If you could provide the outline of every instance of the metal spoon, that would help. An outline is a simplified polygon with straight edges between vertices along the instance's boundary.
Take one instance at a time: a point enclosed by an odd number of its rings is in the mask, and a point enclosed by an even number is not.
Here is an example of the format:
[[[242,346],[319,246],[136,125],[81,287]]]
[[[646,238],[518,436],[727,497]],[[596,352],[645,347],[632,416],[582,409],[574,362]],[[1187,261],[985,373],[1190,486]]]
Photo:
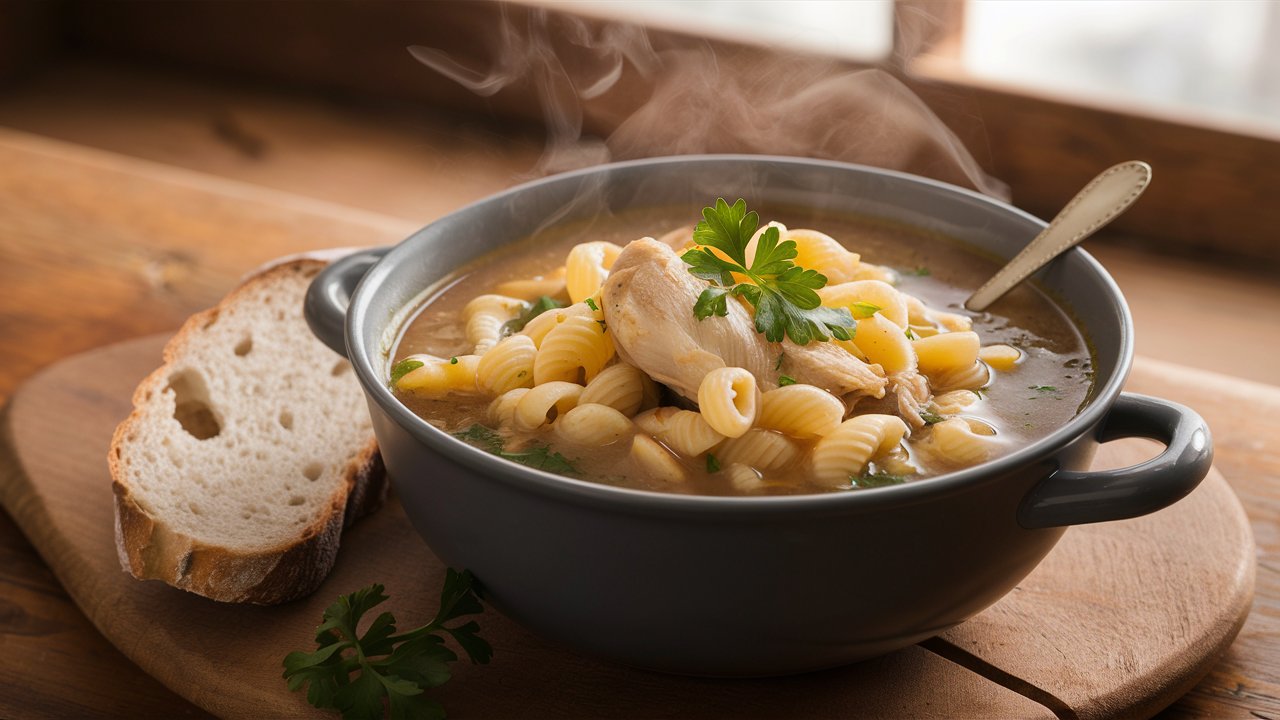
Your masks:
[[[1075,246],[1111,221],[1134,203],[1150,183],[1152,171],[1150,166],[1140,161],[1130,161],[1113,166],[1090,181],[1058,214],[1049,225],[1016,256],[968,298],[963,307],[972,311],[982,311],[1027,277],[1067,250]]]

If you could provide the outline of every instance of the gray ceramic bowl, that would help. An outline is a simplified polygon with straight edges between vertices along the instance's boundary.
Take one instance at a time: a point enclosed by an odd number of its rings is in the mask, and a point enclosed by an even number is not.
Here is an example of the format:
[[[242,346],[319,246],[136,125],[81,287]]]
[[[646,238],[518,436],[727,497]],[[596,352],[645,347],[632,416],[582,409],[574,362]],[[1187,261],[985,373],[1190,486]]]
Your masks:
[[[386,389],[387,357],[405,309],[421,291],[467,261],[551,224],[633,207],[674,204],[700,208],[707,198],[736,196],[896,219],[951,235],[1007,259],[1042,229],[1043,222],[999,201],[959,188],[906,174],[833,162],[758,156],[698,156],[647,160],[602,166],[528,183],[443,217],[389,250],[358,254],[334,264],[315,280],[307,300],[307,317],[319,338],[351,359],[369,402],[378,441],[402,504],[419,533],[447,565],[474,571],[495,607],[534,631],[588,654],[647,668],[690,674],[744,676],[791,673],[844,664],[912,644],[966,620],[1003,596],[1041,561],[1069,525],[1133,517],[1163,508],[1189,493],[1209,470],[1212,454],[1209,430],[1193,411],[1169,402],[1120,392],[1132,359],[1133,329],[1124,298],[1107,273],[1085,252],[1074,249],[1039,274],[1039,281],[1070,305],[1097,350],[1095,396],[1073,421],[1032,445],[981,466],[915,483],[853,492],[787,497],[689,497],[642,492],[560,477],[513,464],[462,443],[413,415]],[[1159,457],[1134,467],[1102,472],[1087,471],[1099,442],[1130,436],[1152,438],[1168,445]]]

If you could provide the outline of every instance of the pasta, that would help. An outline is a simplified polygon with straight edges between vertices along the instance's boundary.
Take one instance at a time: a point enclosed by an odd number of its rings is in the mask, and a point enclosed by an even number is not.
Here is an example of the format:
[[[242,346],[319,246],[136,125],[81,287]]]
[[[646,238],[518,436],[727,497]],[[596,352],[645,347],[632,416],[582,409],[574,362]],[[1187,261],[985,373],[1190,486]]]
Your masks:
[[[557,416],[567,412],[575,407],[583,390],[582,386],[572,383],[560,381],[554,381],[536,385],[521,396],[515,406],[513,416],[513,424],[516,429],[524,431],[531,431],[553,422]]]
[[[475,355],[464,355],[446,359],[423,354],[409,356],[403,360],[423,362],[422,366],[408,372],[397,382],[397,387],[415,392],[427,397],[443,397],[451,393],[466,394],[478,394],[477,377],[477,370],[480,357]]]
[[[862,473],[872,458],[891,449],[901,441],[907,430],[906,422],[896,416],[879,414],[865,414],[844,421],[836,431],[818,441],[812,453],[813,478],[819,483],[832,487],[848,486],[854,477]]]
[[[487,416],[494,425],[501,428],[514,427],[516,407],[521,398],[529,392],[529,388],[517,388],[506,392],[494,399],[487,408]]]
[[[503,339],[481,357],[477,365],[477,381],[480,389],[491,395],[500,395],[512,389],[533,387],[534,379],[534,365],[537,349],[532,340],[528,336],[514,335]]]
[[[860,243],[880,225],[822,231],[748,219],[734,235],[727,204],[696,230],[684,220],[642,229],[662,238],[623,246],[628,237],[593,230],[588,239],[553,226],[534,243],[507,246],[490,261],[467,267],[465,275],[446,278],[402,333],[390,373],[392,390],[411,410],[455,436],[511,461],[620,486],[676,493],[764,495],[857,490],[926,477],[979,463],[1036,434],[1025,416],[1034,414],[1036,428],[1063,422],[1088,387],[1090,358],[1080,341],[1036,332],[1016,323],[1030,293],[1021,293],[1012,313],[969,314],[954,305],[964,262],[959,253],[924,256],[909,248],[874,265],[862,260],[892,244]],[[828,332],[847,322],[850,339],[796,340],[826,322]],[[768,270],[753,265],[765,234],[775,230],[779,244],[769,249]],[[938,275],[920,269],[900,277],[891,267],[920,267],[925,259]],[[730,282],[773,288],[771,296]],[[752,270],[738,273],[708,255]],[[820,307],[806,307],[810,285]],[[695,247],[702,251],[686,260],[680,254]]]
[[[765,483],[760,472],[753,468],[739,463],[727,465],[723,471],[733,488],[737,491],[743,493],[752,493],[758,491],[764,487]]]
[[[726,367],[714,370],[705,376],[698,390],[698,403],[704,418],[711,427],[726,437],[740,437],[752,427],[756,418],[759,392],[755,377],[743,368]]]
[[[963,418],[952,418],[931,426],[928,437],[916,446],[918,450],[940,464],[952,467],[964,467],[981,463],[990,457],[998,446],[994,435],[976,433],[970,422]]]
[[[1002,344],[997,344],[981,348],[978,355],[980,359],[993,369],[1002,372],[1007,372],[1016,368],[1022,358],[1022,352],[1014,347]]]
[[[971,331],[942,333],[916,340],[912,345],[917,357],[918,370],[927,375],[960,371],[970,368],[978,359],[980,346],[979,336]]]
[[[959,413],[979,399],[977,394],[970,390],[953,390],[934,396],[931,405],[932,409],[939,414],[950,415]]]
[[[607,242],[590,242],[576,245],[570,252],[566,261],[566,270],[565,283],[571,302],[577,303],[597,294],[622,248],[615,244]]]
[[[935,391],[942,391],[958,389],[978,389],[986,386],[990,379],[990,371],[986,364],[979,360],[977,360],[969,366],[937,373],[930,377]]]
[[[865,354],[869,362],[881,365],[886,373],[894,373],[915,370],[917,363],[916,356],[911,343],[905,335],[903,329],[877,312],[870,317],[857,321],[857,330],[852,342]]]
[[[648,435],[638,433],[634,437],[631,447],[630,457],[648,472],[652,477],[668,483],[676,483],[686,481],[686,472],[684,468],[679,462],[665,447]]]
[[[495,289],[498,294],[518,298],[525,301],[534,301],[543,296],[554,297],[565,295],[565,270],[563,266],[544,276],[535,277],[530,279],[510,281],[499,284]]]
[[[797,229],[783,232],[781,241],[795,241],[797,253],[795,261],[797,265],[818,271],[827,277],[829,283],[844,283],[854,279],[860,264],[859,254],[849,251],[828,235],[814,230]]]
[[[588,317],[575,315],[566,318],[548,331],[538,348],[533,367],[534,383],[538,385],[552,381],[591,382],[613,356],[615,351],[612,341],[599,322]]]
[[[865,313],[856,304],[875,307],[873,312],[878,312],[901,328],[907,328],[909,315],[905,296],[887,283],[879,280],[861,280],[834,285],[828,285],[817,292],[823,305],[830,307],[843,307],[850,308],[856,318]]]
[[[494,294],[479,295],[464,307],[463,316],[466,323],[467,340],[474,345],[474,353],[481,356],[501,339],[503,324],[519,316],[526,307],[526,303],[517,298]]]
[[[780,470],[787,467],[799,459],[802,451],[798,443],[777,432],[753,427],[740,437],[728,439],[717,451],[717,456],[721,462],[742,464],[764,472]]]
[[[576,303],[568,307],[547,311],[535,317],[527,323],[520,333],[529,337],[533,340],[536,346],[540,348],[547,334],[557,326],[572,317],[589,317],[596,320],[602,320],[584,303]]]
[[[756,423],[758,427],[775,430],[795,438],[810,439],[828,435],[838,427],[844,414],[844,405],[839,399],[823,390],[810,385],[793,384],[762,393]]]
[[[634,415],[643,409],[656,405],[658,400],[658,389],[656,383],[640,370],[626,363],[619,363],[606,368],[588,383],[580,399],[581,403],[596,403],[609,406],[629,417]]]
[[[592,447],[601,447],[629,437],[634,430],[634,424],[626,415],[609,406],[593,403],[580,403],[558,418],[554,425],[557,436],[573,444]]]
[[[671,407],[661,407],[641,414],[635,418],[635,424],[681,456],[689,458],[696,457],[710,450],[723,441],[726,437],[712,428],[700,413]]]

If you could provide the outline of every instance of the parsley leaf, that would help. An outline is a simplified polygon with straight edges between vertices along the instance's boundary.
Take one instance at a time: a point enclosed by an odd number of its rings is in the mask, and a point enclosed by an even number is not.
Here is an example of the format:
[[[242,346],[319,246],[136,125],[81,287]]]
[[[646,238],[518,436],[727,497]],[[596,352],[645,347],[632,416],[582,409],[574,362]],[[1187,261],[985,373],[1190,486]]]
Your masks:
[[[772,342],[781,342],[786,336],[800,346],[814,340],[825,341],[832,337],[849,341],[855,320],[848,309],[823,307],[816,290],[826,286],[827,278],[818,272],[794,265],[797,249],[794,241],[781,241],[777,226],[769,226],[760,234],[750,265],[746,259],[746,249],[759,225],[759,216],[755,211],[747,212],[745,200],[740,198],[731,206],[722,198],[718,198],[714,206],[705,208],[693,236],[698,247],[687,251],[681,256],[692,274],[713,284],[699,295],[692,312],[700,320],[726,314],[729,293],[744,299],[755,308],[754,326]],[[737,282],[735,275],[745,276],[748,282]]]
[[[561,453],[552,451],[549,447],[542,445],[537,445],[518,452],[508,452],[504,451],[497,453],[500,457],[537,469],[557,474],[568,475],[578,474],[576,467]]]
[[[708,452],[706,459],[706,473],[717,473],[721,468],[719,461],[714,455]]]
[[[850,305],[850,309],[854,317],[860,319],[870,318],[877,312],[881,311],[882,307],[868,302],[860,301],[856,301]]]
[[[398,634],[394,615],[384,611],[369,624],[362,635],[357,631],[363,616],[388,599],[380,583],[342,596],[326,609],[315,634],[316,650],[291,652],[283,659],[283,676],[290,692],[306,688],[308,702],[318,708],[338,709],[345,718],[382,718],[388,709],[392,718],[417,717],[444,719],[444,707],[424,694],[425,689],[440,686],[451,677],[447,664],[458,659],[457,653],[445,646],[443,635],[451,636],[475,664],[486,664],[493,654],[490,645],[478,635],[479,627],[475,621],[449,625],[452,620],[484,612],[476,594],[478,586],[470,572],[447,569],[438,612],[433,620],[422,627]]]
[[[511,461],[519,463],[533,468],[564,475],[576,475],[580,473],[568,458],[544,445],[532,445],[523,450],[509,452],[504,449],[505,442],[499,432],[477,423],[462,431],[452,433],[454,437],[461,439],[485,451]]]
[[[939,414],[925,410],[919,412],[920,417],[924,420],[927,425],[933,425],[942,422],[945,418]]]
[[[543,295],[529,305],[521,315],[503,324],[500,334],[503,338],[523,330],[527,323],[547,311],[563,307],[562,303],[549,296]]]
[[[786,375],[780,375],[778,381],[778,385],[781,387],[797,384],[798,381],[791,377]]]
[[[872,488],[900,484],[906,482],[906,477],[899,475],[895,475],[883,471],[872,473],[865,473],[859,476],[851,477],[853,485],[860,488]]]
[[[410,358],[405,358],[395,364],[391,370],[389,384],[394,387],[404,376],[416,369],[425,366],[423,361]]]
[[[598,311],[599,309],[593,298],[588,297],[583,301],[590,309],[594,311]]]
[[[465,430],[451,433],[456,437],[493,454],[498,454],[503,450],[504,442],[500,434],[494,430],[483,425],[477,423],[471,425]]]

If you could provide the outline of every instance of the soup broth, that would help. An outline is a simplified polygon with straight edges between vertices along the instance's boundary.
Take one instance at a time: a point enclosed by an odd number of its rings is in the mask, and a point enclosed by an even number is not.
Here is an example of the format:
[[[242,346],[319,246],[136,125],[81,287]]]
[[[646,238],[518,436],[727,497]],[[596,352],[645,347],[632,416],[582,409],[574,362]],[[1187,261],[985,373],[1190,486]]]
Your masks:
[[[750,436],[758,446],[762,437],[778,449],[743,451],[745,441],[719,440],[708,450],[684,455],[635,424],[608,444],[584,446],[555,430],[572,403],[552,407],[542,427],[523,430],[497,424],[490,410],[495,398],[472,385],[447,394],[394,387],[395,394],[408,408],[437,427],[513,460],[574,477],[622,487],[663,492],[714,495],[794,494],[850,490],[925,479],[1005,454],[1066,424],[1086,401],[1093,385],[1090,348],[1067,314],[1032,283],[1024,283],[983,313],[970,313],[961,306],[966,297],[998,268],[996,263],[948,237],[881,220],[779,206],[760,207],[761,224],[774,220],[792,229],[814,228],[861,256],[861,261],[892,270],[896,289],[931,308],[935,326],[911,324],[901,330],[915,344],[928,335],[948,333],[939,318],[959,329],[970,323],[989,361],[979,363],[984,378],[945,390],[947,378],[925,377],[927,400],[904,411],[894,391],[881,398],[847,395],[841,418],[911,416],[905,440],[891,448],[879,447],[868,462],[841,483],[815,481],[813,450],[821,440],[810,433],[757,432]],[[440,372],[473,373],[476,343],[469,339],[464,310],[478,295],[546,291],[565,306],[570,302],[555,274],[572,248],[583,242],[610,242],[622,246],[642,236],[659,237],[692,226],[698,219],[698,208],[652,208],[551,228],[521,242],[504,247],[455,272],[428,292],[401,334],[392,358],[395,363],[426,354],[452,364]],[[698,410],[695,400],[656,384],[657,395],[645,398],[642,405]],[[881,315],[889,311],[863,302],[851,309]],[[610,332],[605,308],[594,315],[605,334]],[[1016,362],[990,347],[1007,346],[1016,350]],[[666,453],[658,462],[638,456],[645,453]],[[785,375],[762,380],[787,385]],[[513,316],[529,312],[521,306],[510,310]],[[779,351],[778,368],[787,358]]]

